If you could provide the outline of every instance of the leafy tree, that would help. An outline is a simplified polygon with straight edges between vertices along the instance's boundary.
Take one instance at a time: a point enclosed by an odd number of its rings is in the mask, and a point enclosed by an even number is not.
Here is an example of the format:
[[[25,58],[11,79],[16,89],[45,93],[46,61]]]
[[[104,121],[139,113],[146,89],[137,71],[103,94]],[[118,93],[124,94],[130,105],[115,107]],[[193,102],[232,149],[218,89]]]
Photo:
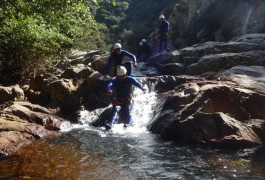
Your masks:
[[[31,73],[33,69],[40,69],[52,62],[48,59],[63,55],[73,46],[75,42],[79,40],[83,37],[92,37],[95,32],[97,32],[100,26],[95,21],[90,9],[95,9],[98,2],[111,3],[107,0],[11,0],[1,0],[0,9],[0,63],[2,66],[1,77],[4,77],[3,74],[8,74],[11,79],[19,79],[25,74]]]
[[[100,7],[97,11],[95,18],[96,18],[97,22],[104,23],[109,28],[111,32],[116,33],[119,31],[120,31],[124,28],[121,27],[121,22],[125,19],[126,15],[125,13],[128,8],[129,4],[130,3],[124,2],[116,2],[115,4],[105,3],[107,2],[102,2],[98,4],[100,5]]]

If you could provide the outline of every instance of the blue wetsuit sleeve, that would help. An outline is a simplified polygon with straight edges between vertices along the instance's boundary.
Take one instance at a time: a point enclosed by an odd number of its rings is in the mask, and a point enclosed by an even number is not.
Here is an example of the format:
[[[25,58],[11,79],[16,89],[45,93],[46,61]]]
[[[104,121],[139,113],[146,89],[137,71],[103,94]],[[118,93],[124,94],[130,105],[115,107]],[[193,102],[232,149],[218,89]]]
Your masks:
[[[143,90],[143,85],[138,81],[134,78],[129,76],[126,78],[129,78],[129,81],[135,86],[142,90]]]
[[[107,87],[108,90],[113,90],[113,86],[115,85],[117,81],[117,77],[116,77],[112,79],[109,83]]]
[[[134,63],[136,63],[136,59],[135,55],[132,55],[134,54],[127,52],[129,51],[123,50],[122,52],[124,56],[125,56],[133,60]]]
[[[166,21],[166,26],[165,31],[168,32],[169,32],[169,23],[170,22]]]

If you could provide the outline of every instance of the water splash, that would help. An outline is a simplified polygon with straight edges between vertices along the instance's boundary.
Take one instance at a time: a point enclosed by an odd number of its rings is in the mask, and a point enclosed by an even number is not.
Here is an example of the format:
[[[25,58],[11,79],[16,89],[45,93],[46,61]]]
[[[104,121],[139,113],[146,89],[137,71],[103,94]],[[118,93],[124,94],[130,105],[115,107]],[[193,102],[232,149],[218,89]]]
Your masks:
[[[132,111],[132,126],[130,126],[126,128],[123,127],[123,124],[114,124],[113,128],[105,133],[112,136],[118,136],[135,137],[140,135],[144,133],[148,133],[147,126],[151,119],[153,115],[153,105],[156,101],[155,94],[154,92],[147,93],[143,93],[140,89],[135,89],[133,94],[134,94],[133,106]]]
[[[133,102],[132,113],[132,119],[133,123],[132,126],[125,128],[124,129],[123,124],[115,124],[110,131],[106,131],[104,127],[94,127],[89,125],[107,108],[98,109],[93,111],[89,111],[85,110],[80,113],[79,124],[71,124],[68,122],[64,123],[61,127],[61,132],[69,131],[73,129],[77,129],[79,128],[84,130],[88,130],[97,132],[101,137],[110,136],[137,136],[143,133],[148,133],[147,126],[150,121],[152,117],[153,112],[152,107],[156,100],[155,93],[148,89],[147,85],[145,83],[144,87],[148,90],[145,94],[138,88],[134,88],[133,93],[133,98],[134,96]],[[145,80],[145,77],[140,70],[144,64],[139,62],[139,68],[132,68],[132,75],[137,79],[144,84]]]
[[[136,88],[135,87],[133,92],[134,100],[133,98],[132,119],[133,122],[132,125],[126,128],[123,127],[123,124],[114,124],[114,125],[111,130],[106,131],[104,127],[94,127],[89,125],[103,112],[105,108],[99,109],[92,111],[86,111],[88,110],[81,111],[80,116],[79,123],[77,124],[72,124],[68,122],[65,122],[61,127],[61,132],[65,132],[69,131],[73,129],[81,129],[85,130],[94,131],[98,133],[101,137],[112,136],[124,136],[128,137],[137,136],[144,133],[148,133],[147,128],[147,126],[151,119],[153,114],[153,110],[152,107],[156,100],[155,94],[154,92],[150,92],[144,93],[140,89]],[[145,88],[148,89],[147,85],[144,85]]]

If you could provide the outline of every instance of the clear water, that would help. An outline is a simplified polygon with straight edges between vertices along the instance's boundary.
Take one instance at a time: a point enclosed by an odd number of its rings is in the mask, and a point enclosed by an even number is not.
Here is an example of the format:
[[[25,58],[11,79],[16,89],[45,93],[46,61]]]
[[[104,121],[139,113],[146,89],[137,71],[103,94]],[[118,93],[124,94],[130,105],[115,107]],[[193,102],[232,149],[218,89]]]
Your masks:
[[[4,159],[0,159],[0,179],[107,179],[119,179],[123,180],[130,179],[265,179],[265,155],[264,148],[258,148],[235,150],[225,150],[208,148],[197,146],[184,146],[163,140],[160,137],[149,132],[146,127],[152,117],[153,112],[152,107],[156,100],[155,93],[148,93],[144,94],[136,89],[135,92],[133,115],[134,126],[124,129],[122,124],[115,125],[113,129],[107,131],[103,128],[97,128],[87,125],[95,118],[96,113],[84,111],[80,120],[80,124],[76,125],[65,124],[62,132],[60,136],[37,141],[28,146],[22,148],[13,156]]]

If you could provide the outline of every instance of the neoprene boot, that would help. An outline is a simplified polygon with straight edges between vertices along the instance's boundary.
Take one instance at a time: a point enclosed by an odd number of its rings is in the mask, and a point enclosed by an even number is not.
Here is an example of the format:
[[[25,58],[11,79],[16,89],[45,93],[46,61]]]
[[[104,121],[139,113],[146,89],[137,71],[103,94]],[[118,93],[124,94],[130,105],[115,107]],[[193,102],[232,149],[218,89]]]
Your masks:
[[[127,127],[131,125],[131,115],[129,115],[126,120],[124,124],[124,127]]]

